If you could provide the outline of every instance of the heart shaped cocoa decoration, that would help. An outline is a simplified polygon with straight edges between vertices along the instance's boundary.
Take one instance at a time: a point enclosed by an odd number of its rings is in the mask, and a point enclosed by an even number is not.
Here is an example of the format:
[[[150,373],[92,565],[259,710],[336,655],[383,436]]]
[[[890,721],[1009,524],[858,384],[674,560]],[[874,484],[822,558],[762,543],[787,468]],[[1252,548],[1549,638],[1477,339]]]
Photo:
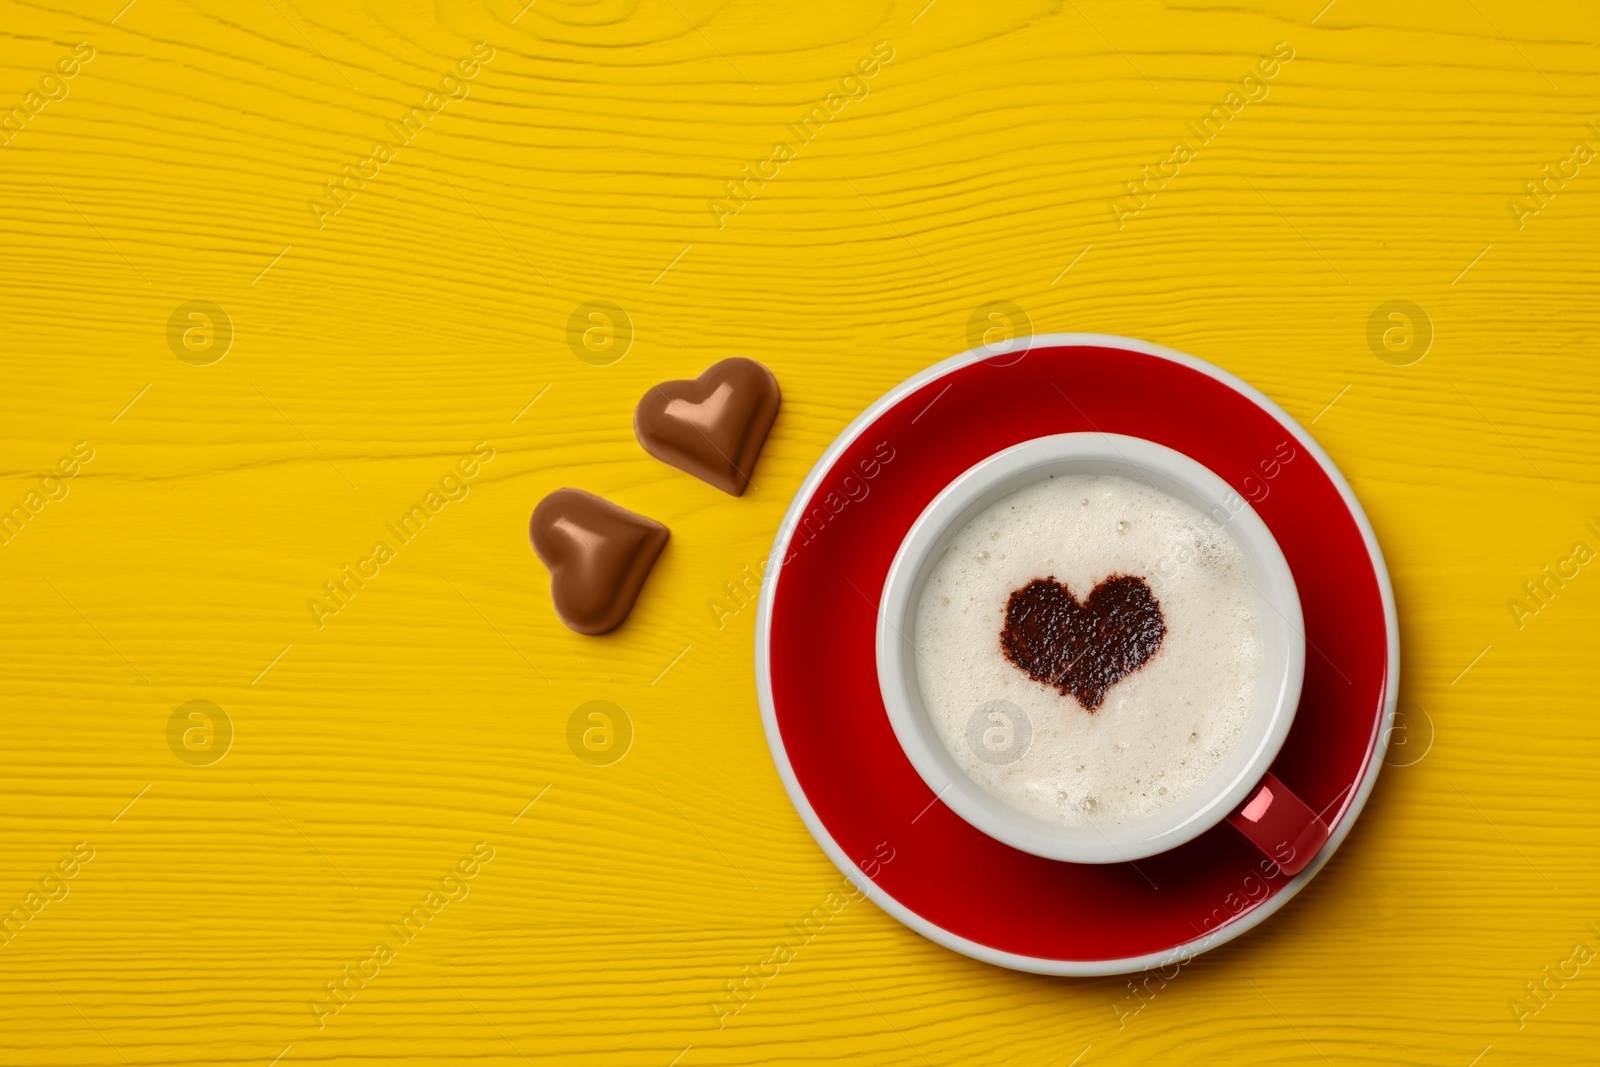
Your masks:
[[[551,597],[559,617],[570,628],[583,634],[603,634],[619,626],[627,618],[645,580],[671,535],[664,525],[581,490],[566,488],[551,493],[536,506],[530,521],[530,539],[537,554],[551,572]]]
[[[1160,648],[1166,629],[1161,607],[1143,578],[1116,574],[1099,583],[1081,605],[1066,586],[1051,578],[1037,579],[1010,594],[1000,641],[1007,659],[1033,679],[1055,688],[1064,696],[1071,695],[1091,713],[1101,705],[1110,687],[1146,663]]]
[[[742,495],[779,409],[781,396],[777,380],[767,368],[752,360],[737,357],[719,361],[693,380],[672,380],[655,386],[640,400],[635,413],[635,433],[647,452],[733,495]]]

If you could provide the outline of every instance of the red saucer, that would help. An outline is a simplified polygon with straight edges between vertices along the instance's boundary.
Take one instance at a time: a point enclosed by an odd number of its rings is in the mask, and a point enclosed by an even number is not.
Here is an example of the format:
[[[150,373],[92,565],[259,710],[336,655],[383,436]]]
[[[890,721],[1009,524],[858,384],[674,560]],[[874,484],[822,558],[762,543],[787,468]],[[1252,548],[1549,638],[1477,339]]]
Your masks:
[[[1341,474],[1308,434],[1263,394],[1203,361],[1152,344],[1104,335],[1051,335],[1002,353],[982,349],[947,360],[896,388],[857,419],[828,450],[801,488],[781,528],[763,584],[756,642],[758,685],[769,744],[791,798],[819,844],[885,910],[938,943],[998,965],[1051,974],[1113,974],[1161,965],[1230,940],[1283,905],[1316,873],[1349,831],[1376,779],[1395,704],[1399,640],[1388,576],[1370,526]],[[1292,731],[1270,770],[1327,820],[1333,835],[1317,859],[1293,879],[1283,875],[1226,823],[1167,853],[1128,864],[1080,865],[1042,859],[989,838],[939,803],[898,747],[879,694],[874,643],[876,608],[890,563],[910,525],[943,487],[977,461],[1026,439],[1077,430],[1129,434],[1179,449],[1212,469],[1248,500],[1272,531],[1290,565],[1302,600],[1308,646],[1303,694]]]

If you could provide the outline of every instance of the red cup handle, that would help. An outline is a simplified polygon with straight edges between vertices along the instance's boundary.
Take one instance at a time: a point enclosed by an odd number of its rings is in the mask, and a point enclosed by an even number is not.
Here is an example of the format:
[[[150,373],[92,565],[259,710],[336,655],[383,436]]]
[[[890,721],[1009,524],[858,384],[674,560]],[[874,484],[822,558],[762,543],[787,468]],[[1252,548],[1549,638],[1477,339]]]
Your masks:
[[[1267,773],[1259,786],[1227,820],[1288,875],[1298,874],[1318,854],[1329,839],[1330,829],[1316,813],[1271,773]]]

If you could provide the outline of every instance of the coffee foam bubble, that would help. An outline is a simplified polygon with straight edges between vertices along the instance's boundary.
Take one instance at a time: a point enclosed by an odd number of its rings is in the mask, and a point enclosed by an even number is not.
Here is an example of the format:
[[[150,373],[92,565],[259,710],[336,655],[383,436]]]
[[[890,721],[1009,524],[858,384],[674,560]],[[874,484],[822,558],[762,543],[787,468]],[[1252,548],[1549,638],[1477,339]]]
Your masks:
[[[1243,553],[1227,530],[1192,507],[1139,482],[1112,476],[1073,475],[1046,478],[1003,497],[964,526],[932,569],[917,606],[914,637],[918,683],[934,726],[961,769],[989,793],[1023,811],[1072,828],[1125,821],[1154,813],[1192,792],[1222,766],[1255,710],[1263,666],[1262,628]],[[1111,687],[1102,705],[1091,715],[1075,699],[1030,678],[1006,658],[999,639],[1010,594],[1035,578],[1054,577],[1081,603],[1097,584],[1118,573],[1143,578],[1161,606],[1167,628],[1160,647],[1146,663]]]

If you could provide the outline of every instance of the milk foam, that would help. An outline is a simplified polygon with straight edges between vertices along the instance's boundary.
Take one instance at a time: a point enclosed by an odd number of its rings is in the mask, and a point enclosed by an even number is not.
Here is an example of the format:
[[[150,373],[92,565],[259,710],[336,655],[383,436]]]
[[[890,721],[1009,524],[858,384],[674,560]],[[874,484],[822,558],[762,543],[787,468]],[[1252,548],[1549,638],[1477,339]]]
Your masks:
[[[1262,626],[1242,550],[1225,528],[1187,504],[1136,481],[1113,476],[1070,475],[1045,478],[1001,498],[962,528],[933,568],[917,606],[914,637],[918,682],[933,723],[959,766],[985,790],[1020,810],[1072,827],[1123,822],[1157,812],[1199,787],[1224,763],[1255,710],[1263,666]],[[1070,696],[1033,680],[1006,658],[999,640],[1010,594],[1035,578],[1054,577],[1082,604],[1096,584],[1117,573],[1143,578],[1160,604],[1167,628],[1160,647],[1147,662],[1114,685],[1092,715]]]

